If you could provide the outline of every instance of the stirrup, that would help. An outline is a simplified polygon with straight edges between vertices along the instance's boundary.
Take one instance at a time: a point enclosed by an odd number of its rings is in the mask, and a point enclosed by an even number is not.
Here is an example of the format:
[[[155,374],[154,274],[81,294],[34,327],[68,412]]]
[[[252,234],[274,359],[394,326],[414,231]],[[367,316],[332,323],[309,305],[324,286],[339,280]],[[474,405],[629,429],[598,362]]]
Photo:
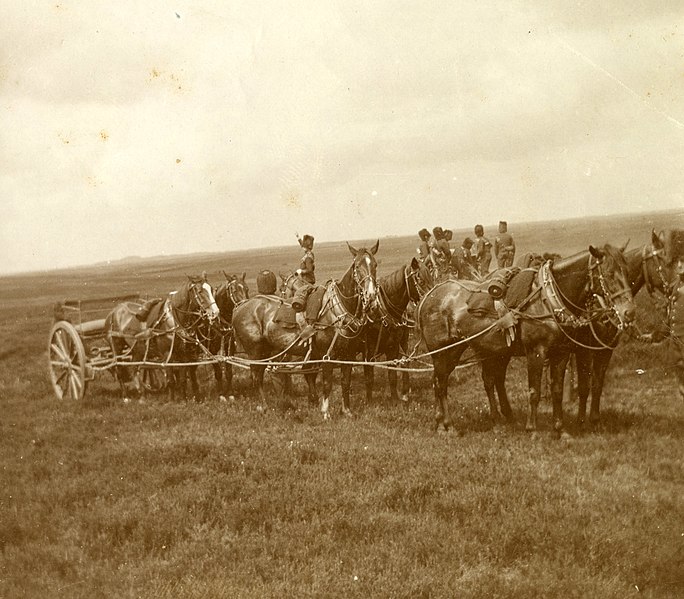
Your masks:
[[[299,336],[301,341],[305,341],[312,337],[316,332],[315,327],[311,324],[307,324],[300,332]]]

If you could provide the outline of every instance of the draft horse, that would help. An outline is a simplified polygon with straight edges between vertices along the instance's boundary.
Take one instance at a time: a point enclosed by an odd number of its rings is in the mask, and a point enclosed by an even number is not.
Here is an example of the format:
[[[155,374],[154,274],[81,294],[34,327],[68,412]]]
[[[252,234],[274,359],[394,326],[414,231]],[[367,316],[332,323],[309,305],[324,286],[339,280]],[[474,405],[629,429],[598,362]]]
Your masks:
[[[120,303],[105,318],[106,335],[115,358],[122,361],[129,359],[133,362],[156,362],[161,365],[196,361],[202,344],[199,340],[203,327],[210,327],[220,315],[211,287],[204,277],[190,277],[179,289],[153,305],[143,323],[135,317],[141,306],[129,303]],[[172,367],[168,379],[168,388],[170,399],[175,401],[176,391],[180,390],[182,400],[186,400],[185,378],[189,374],[194,395],[199,396],[199,386],[194,367]],[[126,382],[131,380],[139,394],[144,394],[139,375],[140,367],[117,365],[115,371],[120,387],[123,399],[127,400]]]
[[[250,368],[253,386],[264,406],[266,402],[263,384],[264,373],[268,365],[283,359],[298,361],[322,361],[320,368],[323,379],[323,396],[320,402],[320,408],[325,420],[330,417],[329,403],[333,385],[333,360],[352,361],[363,348],[363,329],[370,308],[376,300],[377,289],[376,276],[377,265],[375,257],[379,244],[379,240],[369,249],[363,248],[357,249],[346,243],[354,260],[339,281],[333,280],[327,282],[323,293],[322,304],[313,336],[304,340],[299,329],[287,326],[276,318],[283,301],[280,297],[261,295],[253,297],[239,305],[234,311],[232,324],[236,339],[251,361]],[[350,398],[351,364],[341,364],[342,414],[351,415]],[[304,375],[307,381],[309,401],[315,403],[318,399],[316,384],[317,370],[307,369]]]
[[[576,423],[578,427],[583,427],[586,416],[587,400],[591,392],[589,419],[590,425],[597,425],[600,420],[600,402],[607,368],[622,331],[609,320],[596,322],[581,331],[574,351],[577,363],[578,395],[579,399]],[[633,297],[645,286],[655,306],[656,302],[656,293],[660,293],[666,301],[671,295],[675,276],[665,256],[665,246],[662,234],[659,236],[653,229],[650,243],[625,252],[626,274]]]
[[[232,356],[235,352],[235,341],[232,326],[232,318],[235,307],[249,298],[249,288],[246,282],[246,272],[239,275],[229,275],[223,272],[226,280],[215,290],[214,295],[219,311],[219,318],[212,323],[208,331],[208,349],[211,354],[217,356]],[[231,402],[234,398],[232,387],[233,373],[232,365],[228,362],[214,362],[213,367],[217,394],[220,401],[225,401],[227,397]]]
[[[477,283],[466,281],[446,281],[427,294],[417,308],[417,325],[428,350],[432,352],[434,371],[433,380],[437,411],[437,428],[448,430],[451,425],[447,401],[448,378],[468,346],[482,362],[482,373],[491,407],[496,409],[492,391],[496,388],[503,415],[510,418],[512,413],[505,389],[505,373],[512,355],[526,355],[527,361],[529,396],[529,411],[526,430],[537,430],[537,411],[540,398],[543,366],[547,357],[550,365],[554,428],[560,436],[563,431],[562,391],[565,369],[571,347],[579,331],[600,316],[610,314],[617,319],[617,326],[621,328],[633,320],[636,311],[627,277],[623,250],[606,245],[601,249],[590,246],[588,250],[567,258],[544,264],[539,271],[529,293],[514,310],[507,310],[503,316],[470,312],[468,300],[479,291]]]
[[[417,304],[434,285],[432,273],[426,265],[414,257],[411,261],[378,281],[378,289],[377,300],[370,311],[365,333],[366,353],[366,361],[373,361],[383,356],[388,360],[394,360],[407,355],[410,329],[412,325],[407,316],[407,308],[410,302]],[[397,387],[398,380],[397,371],[390,368],[388,374],[391,401],[397,403],[400,398]],[[402,373],[401,400],[408,401],[409,387],[409,373],[405,369]],[[366,377],[366,394],[368,402],[372,401],[374,377],[374,369],[369,369],[370,378]]]

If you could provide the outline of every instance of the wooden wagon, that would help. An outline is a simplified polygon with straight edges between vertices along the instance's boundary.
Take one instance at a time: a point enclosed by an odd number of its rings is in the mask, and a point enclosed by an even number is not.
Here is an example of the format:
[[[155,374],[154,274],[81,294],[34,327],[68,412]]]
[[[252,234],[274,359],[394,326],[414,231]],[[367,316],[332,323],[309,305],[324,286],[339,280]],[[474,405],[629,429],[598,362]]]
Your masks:
[[[48,371],[55,395],[59,399],[67,399],[80,400],[84,398],[88,383],[94,379],[97,372],[109,370],[117,364],[124,364],[129,358],[125,355],[114,355],[109,342],[105,328],[105,320],[108,313],[118,304],[124,302],[130,303],[132,308],[140,306],[144,300],[139,293],[119,296],[81,300],[65,300],[57,303],[54,308],[54,323],[49,335],[48,352]],[[158,370],[144,370],[144,383],[153,389],[163,386],[163,374]]]

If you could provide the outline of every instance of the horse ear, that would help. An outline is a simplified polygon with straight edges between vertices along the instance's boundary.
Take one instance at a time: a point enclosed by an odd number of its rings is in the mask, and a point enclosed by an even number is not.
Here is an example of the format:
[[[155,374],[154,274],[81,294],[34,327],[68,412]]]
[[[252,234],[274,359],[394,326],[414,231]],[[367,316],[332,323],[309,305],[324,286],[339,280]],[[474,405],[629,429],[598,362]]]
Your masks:
[[[419,270],[419,263],[415,256],[413,257],[411,261],[410,266],[413,271],[415,271]]]
[[[207,273],[205,269],[202,273],[201,277],[204,282],[207,282]]]
[[[660,231],[662,232],[660,234],[656,233],[656,232],[654,228],[652,231],[652,242],[654,246],[657,249],[662,249],[664,246],[664,232]]]
[[[241,274],[241,279],[244,283],[245,282],[246,274],[247,273],[243,271]]]
[[[358,250],[349,244],[349,242],[346,242],[349,249],[354,258],[355,257],[358,255]]]
[[[371,255],[375,255],[379,248],[379,238],[374,245],[374,246],[371,247],[370,251]]]
[[[283,283],[287,281],[288,276],[283,274],[283,272],[279,272],[279,276],[281,280]]]
[[[600,261],[603,259],[604,255],[603,251],[597,248],[596,249],[593,245],[589,245],[589,250],[592,256],[598,260]]]
[[[628,247],[630,240],[630,238],[628,238],[624,245],[620,248],[620,249],[621,252],[625,252],[627,247]]]

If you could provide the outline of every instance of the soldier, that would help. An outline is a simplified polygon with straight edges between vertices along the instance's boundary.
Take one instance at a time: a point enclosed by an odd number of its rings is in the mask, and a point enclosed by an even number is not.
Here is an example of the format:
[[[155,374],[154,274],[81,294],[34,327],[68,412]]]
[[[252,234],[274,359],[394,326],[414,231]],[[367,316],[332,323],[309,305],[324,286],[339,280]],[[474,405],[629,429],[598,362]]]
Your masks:
[[[483,225],[479,224],[474,227],[474,232],[476,237],[475,246],[475,255],[478,271],[483,278],[488,274],[492,257],[491,254],[492,244],[484,235],[484,230]]]
[[[515,254],[515,244],[512,237],[507,231],[507,221],[499,221],[499,233],[495,239],[494,249],[497,259],[498,267],[501,268],[511,267],[513,265],[513,261]]]
[[[304,250],[300,263],[300,267],[294,272],[307,282],[314,285],[316,281],[314,272],[315,270],[315,259],[313,251],[314,237],[310,235],[304,235],[302,239],[298,239],[299,244]]]
[[[300,333],[304,339],[314,333],[313,325],[316,321],[322,305],[322,299],[324,288],[316,285],[315,272],[315,259],[313,251],[314,237],[310,235],[304,235],[302,239],[298,239],[299,244],[304,250],[300,263],[300,267],[294,273],[309,284],[299,287],[295,293],[292,303],[293,308],[298,312],[304,311],[307,327]]]
[[[426,228],[422,228],[418,233],[421,242],[417,250],[420,260],[425,263],[429,261],[430,253],[431,250],[430,245],[430,240],[431,236],[429,232]]]

